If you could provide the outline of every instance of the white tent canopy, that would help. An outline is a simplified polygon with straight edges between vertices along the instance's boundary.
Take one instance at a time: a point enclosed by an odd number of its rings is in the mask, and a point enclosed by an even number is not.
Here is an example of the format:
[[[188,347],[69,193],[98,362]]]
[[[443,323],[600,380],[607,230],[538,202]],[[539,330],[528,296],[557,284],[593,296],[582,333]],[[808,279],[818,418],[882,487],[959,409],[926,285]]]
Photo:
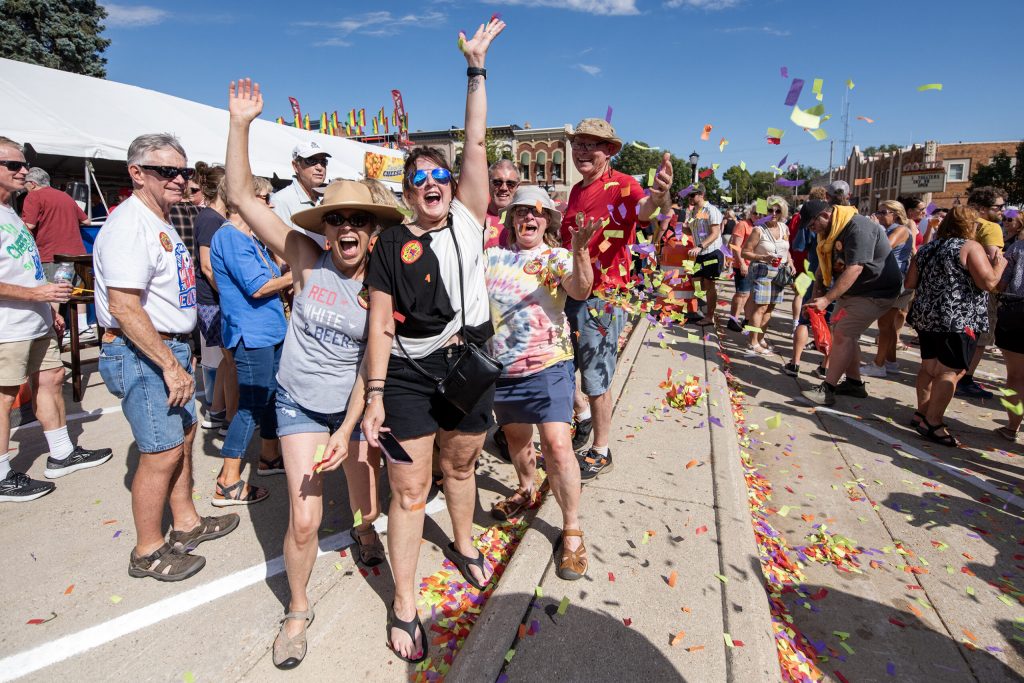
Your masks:
[[[191,163],[200,160],[210,163],[224,163],[228,125],[227,111],[143,88],[0,58],[0,91],[6,104],[0,108],[0,133],[20,143],[29,143],[38,153],[125,161],[130,141],[141,134],[159,132],[173,133],[180,139]],[[356,179],[363,177],[365,151],[401,157],[401,152],[257,119],[251,128],[250,159],[255,175],[291,178],[291,150],[297,143],[312,139],[332,156],[328,177]]]

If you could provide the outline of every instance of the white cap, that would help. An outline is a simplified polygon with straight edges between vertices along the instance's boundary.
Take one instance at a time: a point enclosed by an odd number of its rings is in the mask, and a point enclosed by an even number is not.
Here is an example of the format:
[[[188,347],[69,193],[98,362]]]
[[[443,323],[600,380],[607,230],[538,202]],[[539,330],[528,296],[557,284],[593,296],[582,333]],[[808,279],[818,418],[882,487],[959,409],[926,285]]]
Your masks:
[[[308,141],[299,144],[294,147],[292,153],[292,157],[293,161],[299,158],[309,158],[314,156],[323,155],[330,158],[332,156],[324,150],[314,141]]]

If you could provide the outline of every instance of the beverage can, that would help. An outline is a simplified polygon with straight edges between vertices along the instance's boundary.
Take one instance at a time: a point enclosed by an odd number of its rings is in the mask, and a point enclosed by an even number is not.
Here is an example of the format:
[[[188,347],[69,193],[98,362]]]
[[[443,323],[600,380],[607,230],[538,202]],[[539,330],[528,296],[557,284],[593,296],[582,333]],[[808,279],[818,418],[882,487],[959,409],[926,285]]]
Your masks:
[[[75,273],[74,264],[70,263],[61,263],[58,267],[54,277],[54,282],[66,282],[71,284],[74,278]]]

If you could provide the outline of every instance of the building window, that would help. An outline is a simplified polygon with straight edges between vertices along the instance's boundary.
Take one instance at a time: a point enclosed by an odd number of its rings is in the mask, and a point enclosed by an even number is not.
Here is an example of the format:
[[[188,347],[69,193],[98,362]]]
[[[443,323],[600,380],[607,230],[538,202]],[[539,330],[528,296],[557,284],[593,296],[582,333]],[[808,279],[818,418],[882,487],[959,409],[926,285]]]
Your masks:
[[[563,179],[562,169],[563,159],[563,153],[559,150],[555,150],[552,155],[552,165],[551,170],[552,180],[557,182]]]
[[[965,182],[969,180],[970,166],[970,159],[961,159],[959,160],[950,160],[946,162],[947,176],[947,182]]]
[[[520,154],[520,168],[519,170],[522,181],[529,182],[531,177],[530,174],[531,154],[525,151]]]
[[[547,154],[543,151],[538,151],[536,158],[536,177],[537,181],[543,181],[546,177],[546,168]]]

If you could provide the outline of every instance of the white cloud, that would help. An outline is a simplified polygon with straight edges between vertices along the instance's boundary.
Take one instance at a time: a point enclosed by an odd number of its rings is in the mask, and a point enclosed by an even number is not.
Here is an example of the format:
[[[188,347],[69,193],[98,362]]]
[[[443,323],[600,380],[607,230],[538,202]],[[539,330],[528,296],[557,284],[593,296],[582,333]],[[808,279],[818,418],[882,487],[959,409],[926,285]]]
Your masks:
[[[739,5],[742,0],[667,0],[664,5],[671,8],[684,7],[714,11],[728,9]]]
[[[586,73],[591,76],[595,76],[599,75],[602,71],[600,67],[593,65],[579,63],[574,65],[574,67]]]
[[[334,37],[314,43],[314,46],[319,47],[347,47],[353,44],[338,37]]]
[[[783,37],[790,36],[791,32],[783,29],[779,29],[769,26],[744,26],[740,27],[733,27],[720,29],[721,32],[726,33],[756,32],[763,33],[774,36]]]
[[[337,32],[344,36],[355,34],[377,37],[394,35],[408,27],[431,27],[443,24],[446,18],[445,14],[435,11],[428,11],[422,14],[406,14],[396,17],[390,11],[375,11],[349,17],[334,22],[308,21],[297,22],[293,25],[310,28],[325,29],[329,32]],[[346,46],[351,44],[340,38],[331,38],[316,44],[320,45]]]
[[[639,14],[636,4],[636,0],[501,0],[502,4],[535,7],[552,7],[588,13],[598,15],[634,15]]]
[[[166,10],[144,5],[132,6],[107,3],[102,6],[107,12],[105,23],[108,27],[138,27],[154,25],[162,22],[171,16]]]

